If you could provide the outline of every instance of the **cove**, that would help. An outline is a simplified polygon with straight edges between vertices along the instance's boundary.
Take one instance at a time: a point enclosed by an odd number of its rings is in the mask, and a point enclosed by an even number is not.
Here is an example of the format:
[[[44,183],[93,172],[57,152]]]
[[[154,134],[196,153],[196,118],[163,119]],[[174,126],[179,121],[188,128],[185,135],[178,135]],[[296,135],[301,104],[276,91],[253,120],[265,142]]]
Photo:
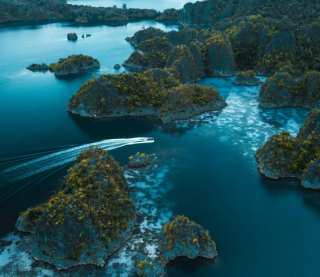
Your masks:
[[[61,273],[48,264],[36,262],[27,255],[27,237],[14,231],[13,226],[20,212],[45,200],[59,189],[59,181],[72,162],[59,163],[45,171],[15,181],[7,180],[6,170],[22,164],[33,162],[46,156],[63,152],[85,144],[96,143],[107,140],[106,147],[110,147],[111,139],[134,139],[142,137],[155,137],[155,143],[120,144],[109,152],[123,165],[128,161],[128,157],[136,152],[157,153],[160,162],[146,172],[135,172],[127,177],[130,185],[135,191],[140,214],[149,214],[141,219],[140,229],[147,233],[159,230],[164,222],[174,214],[184,214],[207,228],[217,244],[218,257],[212,262],[203,259],[189,260],[180,259],[168,264],[167,276],[316,276],[319,271],[317,256],[320,243],[317,235],[320,231],[319,192],[303,189],[296,179],[268,180],[257,171],[254,151],[261,146],[269,136],[286,129],[296,135],[308,112],[301,108],[284,108],[272,110],[259,108],[257,98],[259,87],[238,87],[233,85],[234,78],[204,78],[198,82],[217,88],[228,104],[225,109],[200,115],[188,120],[162,125],[160,121],[153,118],[124,118],[96,120],[69,115],[66,110],[66,103],[82,84],[91,78],[92,74],[114,73],[113,64],[121,64],[134,50],[123,38],[132,35],[143,26],[154,26],[167,31],[176,28],[149,21],[115,27],[101,26],[81,27],[63,23],[0,29],[3,44],[0,76],[1,84],[0,102],[1,106],[0,170],[1,182],[0,193],[3,198],[0,207],[1,228],[0,253],[0,276],[85,276],[133,276],[131,253],[124,250],[111,257],[103,268],[91,266],[77,267]],[[80,74],[74,77],[58,78],[49,73],[31,73],[24,68],[32,62],[53,62],[62,57],[77,53],[82,53],[98,58],[102,65],[100,71]],[[93,37],[75,42],[68,42],[65,35],[70,32],[90,33]],[[146,243],[151,255],[153,250],[152,240]],[[116,261],[121,265],[117,269],[112,266]]]

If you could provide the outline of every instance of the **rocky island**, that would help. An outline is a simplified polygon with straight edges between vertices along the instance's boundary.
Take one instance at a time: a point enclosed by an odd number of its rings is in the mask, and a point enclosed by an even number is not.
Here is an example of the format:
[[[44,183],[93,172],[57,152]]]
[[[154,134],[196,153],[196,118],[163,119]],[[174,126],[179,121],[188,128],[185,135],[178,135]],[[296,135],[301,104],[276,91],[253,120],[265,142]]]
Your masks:
[[[237,74],[234,84],[237,85],[255,86],[262,85],[262,83],[259,78],[256,77],[254,71],[250,70],[248,71],[242,71]]]
[[[48,65],[44,63],[38,64],[32,63],[34,64],[30,64],[27,68],[27,69],[32,70],[49,70],[49,66]]]
[[[177,216],[171,221],[166,223],[160,235],[162,242],[162,257],[157,261],[151,259],[139,253],[137,255],[135,264],[136,268],[136,272],[139,276],[156,277],[164,276],[164,267],[169,261],[175,259],[176,257],[183,256],[193,259],[200,256],[211,259],[215,258],[217,254],[215,242],[211,238],[208,231],[196,223],[183,216]]]
[[[143,73],[122,73],[118,75],[102,75],[85,83],[81,87],[68,103],[68,112],[86,117],[99,118],[126,116],[157,116],[164,124],[169,123],[175,120],[186,119],[204,112],[223,109],[227,105],[216,89],[199,85],[183,85],[173,76],[165,71],[161,70],[150,70]]]
[[[136,154],[129,157],[129,162],[127,164],[128,167],[133,168],[137,168],[145,166],[149,164],[150,163],[149,156],[150,155],[145,155],[145,153],[141,153],[137,152]]]
[[[62,58],[56,63],[51,63],[48,68],[52,72],[57,76],[72,74],[79,73],[79,72],[97,68],[100,68],[100,64],[98,60],[93,58],[90,56],[88,56],[80,54],[81,55],[74,55],[68,56],[66,59]]]
[[[320,189],[320,130],[319,126],[320,118],[320,101],[318,101],[314,108],[307,117],[305,123],[301,128],[296,138],[291,136],[289,132],[285,132],[272,136],[261,148],[257,150],[256,155],[260,172],[270,178],[277,179],[284,177],[295,177],[300,179],[303,186],[307,188],[316,189]]]
[[[77,34],[75,33],[70,33],[67,35],[67,39],[70,40],[77,40],[78,38]]]
[[[276,108],[290,106],[299,106],[309,109],[313,109],[317,101],[320,100],[320,73],[316,71],[309,71],[300,76],[295,76],[297,75],[293,70],[291,65],[284,67],[272,76],[268,78],[262,86],[258,96],[258,100],[261,107],[270,108]]]
[[[135,216],[135,207],[128,198],[128,185],[118,164],[108,152],[100,148],[89,148],[78,156],[75,165],[69,169],[58,194],[52,196],[47,203],[41,204],[22,213],[16,223],[17,230],[33,233],[33,242],[30,251],[32,256],[37,260],[45,261],[53,265],[58,269],[64,269],[78,265],[91,264],[103,266],[107,257],[119,248],[131,235],[134,228]]]

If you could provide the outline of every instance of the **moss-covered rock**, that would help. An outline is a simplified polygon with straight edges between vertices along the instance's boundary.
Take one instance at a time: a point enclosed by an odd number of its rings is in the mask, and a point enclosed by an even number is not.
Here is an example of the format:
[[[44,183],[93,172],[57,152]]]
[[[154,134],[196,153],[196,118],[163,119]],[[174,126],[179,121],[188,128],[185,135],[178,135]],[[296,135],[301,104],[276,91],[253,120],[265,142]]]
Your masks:
[[[136,168],[145,166],[149,164],[150,163],[149,156],[144,153],[139,153],[139,152],[129,157],[129,162],[127,164],[128,167],[132,168]]]
[[[182,85],[170,74],[161,70],[152,70],[141,73],[122,73],[119,75],[102,75],[85,83],[69,101],[68,108],[69,112],[83,116],[98,118],[125,116],[156,116],[160,118],[164,124],[176,120],[189,118],[197,114],[212,110],[216,110],[224,108],[227,105],[220,95],[218,91],[212,88],[199,85]]]
[[[131,39],[130,42],[133,46],[137,47],[140,43],[147,40],[152,39],[156,37],[163,37],[164,32],[161,30],[156,28],[150,27],[145,29],[144,29],[137,32],[134,35]]]
[[[170,222],[166,223],[161,234],[163,241],[163,252],[165,260],[169,261],[179,256],[185,256],[189,258],[193,259],[199,256],[210,258],[214,258],[217,254],[215,242],[211,238],[208,230],[206,230],[198,224],[190,220],[184,216],[177,216]]]
[[[69,41],[70,40],[77,40],[78,37],[76,33],[68,33],[67,37]]]
[[[43,63],[39,64],[33,64],[35,63],[31,64],[27,67],[27,69],[32,70],[49,70],[49,66],[47,64]]]
[[[136,51],[132,53],[128,60],[124,62],[123,66],[128,67],[134,69],[138,69],[145,70],[149,68],[163,68],[166,64],[169,56],[172,49],[172,45],[167,39],[166,37],[156,37],[151,39],[145,40],[138,44]]]
[[[290,135],[289,132],[285,132],[272,136],[261,148],[257,150],[256,155],[260,172],[271,178],[277,179],[283,177],[296,177],[300,179],[303,186],[307,188],[318,189],[320,188],[319,168],[320,154],[320,110],[317,108],[320,106],[316,105],[316,108],[312,110],[306,119],[305,124],[301,127],[296,139]]]
[[[177,79],[183,84],[190,83],[199,79],[199,78],[204,76],[204,64],[201,58],[200,52],[194,44],[189,48],[184,45],[180,45],[175,48],[172,52],[169,58],[166,66],[168,71]]]
[[[236,77],[234,84],[237,85],[255,86],[261,85],[262,83],[259,78],[256,77],[254,71],[250,70],[249,71],[239,72]]]
[[[232,76],[235,74],[235,70],[234,57],[231,44],[228,38],[224,35],[219,32],[212,35],[206,42],[202,49],[201,48],[202,58],[204,62],[206,75],[211,76]]]
[[[258,96],[258,100],[260,104],[260,106],[268,108],[273,108],[289,106],[300,106],[305,108],[312,109],[320,98],[320,73],[315,71],[310,71],[304,74],[300,78],[295,78],[294,70],[287,70],[287,68],[283,68],[279,72],[268,78],[264,84],[263,84]]]
[[[63,182],[59,193],[51,197],[47,203],[40,205],[21,214],[15,226],[20,230],[34,233],[34,238],[31,250],[31,254],[35,259],[45,261],[54,265],[59,269],[84,264],[92,264],[103,266],[106,258],[123,244],[133,231],[135,218],[135,208],[128,197],[128,185],[117,162],[105,150],[98,148],[90,148],[79,155],[74,166],[69,169],[68,174]]]
[[[182,10],[178,10],[171,8],[173,9],[167,9],[163,11],[159,17],[155,18],[155,21],[178,21],[180,12]]]
[[[49,70],[53,72],[54,72],[55,75],[59,76],[63,75],[74,74],[83,71],[96,68],[100,68],[100,64],[98,60],[93,58],[90,56],[88,56],[80,54],[81,55],[73,55],[69,56],[65,59],[61,58],[57,63],[51,63],[49,66]]]
[[[136,257],[135,258],[135,270],[138,275],[144,277],[160,277],[164,275],[164,268],[162,264],[159,264],[159,262],[155,260],[141,254],[142,253],[137,253]]]
[[[194,259],[197,257],[203,257],[211,259],[215,258],[217,254],[215,242],[211,238],[208,230],[206,230],[198,224],[190,220],[184,216],[175,216],[172,221],[167,222],[160,234],[162,241],[162,256],[157,261],[138,253],[136,257],[135,264],[136,273],[140,276],[149,277],[160,277],[164,275],[164,268],[167,263],[177,257],[182,256]]]

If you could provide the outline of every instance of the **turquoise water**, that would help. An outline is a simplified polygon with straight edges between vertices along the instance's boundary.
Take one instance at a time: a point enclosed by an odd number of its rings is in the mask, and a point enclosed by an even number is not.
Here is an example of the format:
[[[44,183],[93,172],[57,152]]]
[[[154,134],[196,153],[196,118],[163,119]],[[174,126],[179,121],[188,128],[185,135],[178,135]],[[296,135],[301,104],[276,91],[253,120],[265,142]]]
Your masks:
[[[320,223],[320,192],[303,189],[296,179],[271,180],[264,177],[257,171],[254,153],[269,136],[285,129],[296,135],[308,112],[300,108],[286,108],[271,110],[259,108],[257,101],[259,87],[237,87],[232,84],[234,78],[204,78],[199,82],[217,88],[228,104],[224,110],[200,115],[189,120],[163,125],[158,120],[149,118],[127,118],[96,120],[74,116],[67,113],[65,104],[83,83],[91,78],[92,74],[117,73],[113,68],[114,63],[122,63],[135,50],[124,39],[145,26],[151,25],[167,31],[178,27],[167,26],[150,21],[145,21],[117,27],[103,26],[79,27],[68,23],[6,28],[0,29],[1,45],[0,74],[1,131],[0,142],[0,237],[0,276],[62,276],[54,268],[43,263],[35,263],[26,252],[20,251],[17,243],[22,239],[13,232],[18,214],[26,209],[43,201],[59,189],[59,179],[65,174],[75,154],[88,144],[97,144],[106,148],[124,166],[129,156],[137,152],[156,153],[160,161],[146,173],[126,173],[131,186],[137,193],[137,205],[143,219],[140,228],[144,230],[158,230],[172,214],[184,214],[207,228],[217,245],[218,256],[213,262],[203,259],[189,260],[179,259],[168,264],[167,276],[243,276],[247,277],[294,276],[319,276],[318,258]],[[51,73],[31,72],[25,69],[31,63],[44,62],[48,64],[68,55],[80,53],[90,55],[99,60],[101,64],[100,70],[65,78],[57,78]],[[104,268],[90,267],[79,267],[62,273],[66,276],[132,276],[132,261],[121,251]],[[80,38],[75,42],[67,41],[66,36],[70,32],[93,34],[89,39]],[[121,267],[121,272],[110,265],[115,260],[128,267]],[[155,137],[155,143],[145,143],[145,137]]]

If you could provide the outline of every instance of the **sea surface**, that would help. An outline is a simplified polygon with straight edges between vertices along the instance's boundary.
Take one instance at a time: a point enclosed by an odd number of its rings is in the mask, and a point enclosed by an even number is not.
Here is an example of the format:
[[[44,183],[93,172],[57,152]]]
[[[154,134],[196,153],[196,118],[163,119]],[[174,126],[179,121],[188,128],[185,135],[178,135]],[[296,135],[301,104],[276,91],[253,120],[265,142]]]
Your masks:
[[[138,151],[156,155],[158,162],[144,171],[125,171],[130,187],[135,188],[137,206],[142,219],[139,227],[143,232],[158,231],[173,214],[183,214],[208,229],[217,246],[218,256],[213,262],[200,257],[194,260],[178,259],[167,265],[167,276],[176,277],[184,276],[197,277],[264,277],[277,276],[282,277],[319,276],[320,222],[320,195],[318,191],[303,189],[297,179],[270,180],[258,173],[254,152],[272,135],[286,129],[296,136],[308,113],[306,109],[298,108],[264,109],[258,106],[257,97],[260,87],[233,86],[234,78],[203,78],[199,83],[216,87],[229,105],[221,111],[205,113],[188,120],[163,125],[156,118],[122,118],[97,120],[70,115],[66,109],[67,102],[85,81],[100,74],[117,74],[123,70],[113,70],[114,63],[122,64],[135,49],[124,40],[145,26],[153,26],[166,31],[177,29],[176,25],[164,25],[149,20],[120,26],[93,26],[83,27],[65,23],[0,28],[1,45],[0,70],[0,276],[133,276],[132,258],[122,250],[109,259],[105,267],[76,267],[69,271],[58,271],[52,266],[34,261],[22,246],[26,243],[26,237],[15,230],[14,224],[21,212],[44,201],[59,189],[59,182],[73,162],[76,154],[92,145],[106,148],[123,167],[130,156]],[[101,69],[59,79],[49,72],[32,72],[25,69],[30,63],[55,62],[60,58],[80,53],[92,56],[100,61]],[[162,1],[127,1],[128,6],[150,7],[142,3],[153,3],[161,9],[178,6],[182,2]],[[93,35],[75,42],[67,40],[66,35],[70,32]],[[151,256],[156,252],[151,240],[146,246]],[[90,4],[103,1],[72,1]],[[115,269],[111,264],[116,260],[121,266]],[[155,137],[154,143],[147,142],[147,137]]]

